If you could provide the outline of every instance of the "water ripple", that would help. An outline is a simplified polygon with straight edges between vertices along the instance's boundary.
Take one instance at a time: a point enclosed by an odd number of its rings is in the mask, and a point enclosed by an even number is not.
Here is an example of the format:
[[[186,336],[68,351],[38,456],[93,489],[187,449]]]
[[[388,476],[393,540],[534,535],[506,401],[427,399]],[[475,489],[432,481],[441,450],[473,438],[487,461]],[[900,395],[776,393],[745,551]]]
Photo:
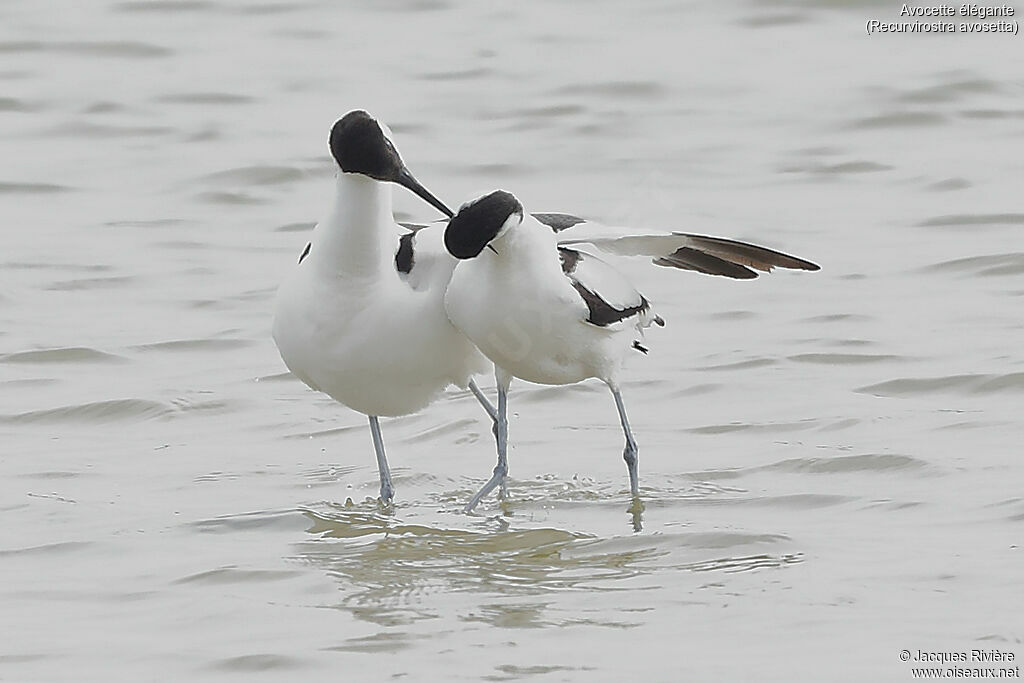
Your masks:
[[[832,314],[826,314],[808,317],[803,319],[802,322],[813,323],[852,322],[868,322],[872,320],[872,317],[864,314],[846,313],[836,313]]]
[[[125,12],[139,12],[152,13],[164,12],[168,13],[190,11],[205,10],[216,8],[216,4],[207,0],[131,0],[118,3],[113,7],[118,11]]]
[[[9,42],[0,42],[0,53],[28,53],[39,52],[62,53],[80,56],[90,56],[133,59],[166,57],[174,54],[174,50],[148,43],[133,41],[73,41],[55,42],[33,41],[11,41]]]
[[[994,214],[957,214],[937,216],[917,223],[918,227],[965,227],[969,228],[982,226],[1003,225],[1024,225],[1024,213],[996,213]]]
[[[738,572],[745,572],[768,568],[778,568],[803,562],[803,556],[800,552],[775,556],[765,554],[731,558],[721,558],[693,563],[684,568],[697,572],[720,571],[729,573]]]
[[[254,532],[261,533],[273,530],[282,530],[290,532],[305,527],[304,510],[290,509],[258,511],[224,516],[192,522],[188,525],[201,532],[221,534],[232,534],[244,532]]]
[[[34,111],[38,108],[37,106],[16,98],[10,97],[0,97],[0,112],[29,112]]]
[[[716,365],[709,365],[697,368],[704,371],[722,371],[743,370],[774,365],[778,363],[777,359],[769,358],[756,358],[748,360]]]
[[[832,164],[812,163],[804,163],[784,166],[780,170],[785,173],[805,173],[823,176],[829,176],[856,173],[871,173],[892,170],[892,166],[868,160],[857,160]]]
[[[67,541],[20,548],[6,549],[0,549],[0,557],[11,559],[21,557],[62,555],[70,553],[76,553],[81,550],[87,548],[92,547],[95,543],[80,541]]]
[[[306,660],[277,654],[259,653],[226,658],[218,660],[209,665],[211,669],[237,673],[257,673],[261,672],[299,669],[307,666]]]
[[[101,289],[118,288],[137,282],[138,278],[134,276],[108,276],[104,277],[78,278],[67,280],[63,280],[55,281],[44,288],[49,291],[75,291]]]
[[[906,362],[905,358],[900,356],[888,354],[852,354],[830,353],[806,353],[789,356],[787,359],[798,362],[831,365],[856,365],[897,361]]]
[[[461,418],[442,422],[403,437],[401,442],[408,443],[417,443],[430,440],[442,440],[452,443],[461,443],[467,430],[476,431],[478,424],[477,420],[469,418]]]
[[[815,428],[820,425],[820,420],[816,418],[809,418],[793,422],[742,423],[718,424],[686,429],[687,432],[697,434],[707,434],[711,435],[745,431],[770,433],[781,432],[802,431]]]
[[[666,94],[666,88],[662,83],[655,81],[650,81],[628,80],[630,81],[612,81],[574,84],[561,87],[555,90],[554,94],[577,96],[582,95],[617,98],[648,99],[660,98]]]
[[[1016,109],[1012,110],[994,109],[972,109],[970,110],[964,110],[960,112],[961,116],[968,119],[990,120],[1009,119],[1019,119],[1024,118],[1024,110]]]
[[[66,363],[124,363],[129,362],[127,358],[86,347],[65,347],[17,352],[0,355],[0,362],[11,363],[31,363],[35,364]]]
[[[856,455],[823,458],[817,457],[788,459],[758,468],[764,470],[803,473],[826,474],[853,472],[874,472],[885,473],[895,470],[921,470],[929,467],[928,463],[915,457],[895,454],[860,454]]]
[[[857,388],[857,392],[881,396],[893,397],[927,395],[936,393],[987,394],[1024,391],[1024,372],[1003,374],[968,374],[920,378],[900,378]]]
[[[189,352],[232,351],[247,347],[254,343],[250,340],[231,338],[206,338],[204,339],[190,339],[172,340],[142,344],[129,347],[133,350],[145,352]]]
[[[390,632],[379,632],[369,636],[355,637],[346,639],[344,644],[325,648],[328,651],[368,653],[366,654],[379,653],[387,654],[412,647],[418,641],[431,638],[431,635]]]
[[[36,410],[15,414],[0,414],[0,423],[12,424],[61,423],[89,423],[100,424],[119,421],[141,421],[165,418],[173,414],[174,409],[164,403],[141,399],[115,399],[82,403],[56,408]]]
[[[218,192],[211,191],[199,193],[196,197],[202,201],[214,204],[219,204],[231,206],[256,205],[265,203],[266,200],[247,194],[238,192],[226,192],[222,191]]]
[[[422,80],[439,82],[472,80],[486,77],[492,75],[492,70],[488,68],[480,67],[476,68],[437,72],[430,72],[422,73],[416,77]]]
[[[4,182],[0,182],[0,194],[52,194],[72,191],[71,187],[56,184],[46,183]]]
[[[306,177],[306,173],[299,169],[287,166],[279,166],[257,165],[230,169],[210,174],[201,179],[201,184],[212,183],[233,186],[257,186],[285,184],[301,180]]]
[[[131,126],[93,123],[89,121],[76,121],[72,120],[56,126],[47,130],[47,135],[52,135],[91,139],[98,138],[153,137],[167,135],[177,132],[174,128],[167,126]]]
[[[235,567],[225,567],[201,572],[172,581],[176,584],[194,584],[225,585],[249,583],[262,583],[273,582],[300,576],[301,572],[293,570],[240,569]]]
[[[1018,275],[1024,273],[1024,252],[1012,252],[961,258],[942,262],[927,266],[922,269],[926,272],[968,272],[974,276],[986,277],[993,276]]]
[[[953,102],[980,94],[993,94],[1002,90],[997,82],[987,79],[974,77],[942,83],[937,85],[923,88],[908,90],[897,95],[897,100],[917,104],[929,104]]]
[[[764,14],[742,18],[736,23],[751,28],[771,28],[775,27],[806,23],[810,20],[803,15],[790,13],[774,13],[772,14]]]
[[[927,186],[927,189],[934,191],[954,191],[966,189],[972,186],[971,182],[964,178],[954,177],[935,182]]]
[[[933,112],[919,111],[905,111],[903,112],[894,112],[860,119],[850,124],[850,128],[862,129],[900,128],[933,126],[942,124],[947,121],[945,116]]]
[[[236,105],[249,104],[255,101],[255,98],[241,94],[218,92],[186,92],[165,95],[158,97],[159,102],[176,104],[207,105]]]

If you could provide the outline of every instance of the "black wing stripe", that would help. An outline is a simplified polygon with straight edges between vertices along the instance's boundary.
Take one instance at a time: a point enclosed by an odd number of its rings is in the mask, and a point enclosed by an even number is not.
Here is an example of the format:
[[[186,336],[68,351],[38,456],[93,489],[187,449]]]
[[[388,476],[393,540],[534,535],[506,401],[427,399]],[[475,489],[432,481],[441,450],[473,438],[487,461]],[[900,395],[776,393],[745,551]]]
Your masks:
[[[576,267],[579,262],[581,257],[578,251],[562,247],[558,247],[558,251],[562,270],[565,275],[570,275],[575,271]]]
[[[570,276],[570,281],[587,306],[589,313],[586,321],[598,326],[605,327],[643,312],[648,309],[650,304],[645,298],[641,297],[641,302],[638,306],[619,309],[614,307],[594,292],[588,289],[574,278]]]
[[[693,247],[724,260],[739,264],[745,265],[758,270],[769,271],[774,267],[812,271],[821,270],[819,265],[781,252],[751,244],[723,238],[683,233],[673,233],[678,235],[687,237],[694,241]]]
[[[640,294],[640,303],[636,306],[621,309],[611,305],[598,294],[581,283],[577,278],[574,273],[583,256],[579,251],[565,247],[557,247],[563,273],[583,300],[588,309],[588,315],[587,322],[599,326],[605,327],[643,312],[649,309],[651,303]],[[657,322],[663,326],[664,322],[658,317]]]
[[[744,266],[689,247],[682,247],[670,255],[653,259],[654,264],[661,266],[695,271],[712,275],[720,275],[737,279],[752,279],[757,277],[757,273]]]
[[[398,272],[406,274],[410,273],[414,265],[414,246],[415,232],[409,232],[400,237],[399,247],[395,256],[395,265]]]

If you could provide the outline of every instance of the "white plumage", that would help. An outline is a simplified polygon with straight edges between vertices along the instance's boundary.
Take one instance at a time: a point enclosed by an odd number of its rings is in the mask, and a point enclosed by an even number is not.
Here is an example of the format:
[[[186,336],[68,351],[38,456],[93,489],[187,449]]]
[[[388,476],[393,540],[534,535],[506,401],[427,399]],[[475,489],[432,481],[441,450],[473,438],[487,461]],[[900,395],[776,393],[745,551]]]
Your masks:
[[[400,259],[401,238],[410,231],[394,223],[391,181],[404,185],[449,215],[447,208],[413,179],[392,144],[388,130],[364,112],[356,111],[339,120],[331,131],[331,151],[339,165],[334,202],[328,215],[315,227],[310,244],[279,289],[272,334],[287,367],[307,385],[368,416],[379,467],[382,502],[387,503],[394,496],[377,416],[397,416],[419,411],[439,396],[448,385],[471,386],[472,375],[487,371],[491,365],[451,323],[444,312],[443,295],[457,261],[443,248],[443,224],[418,230]]]
[[[444,301],[450,319],[495,365],[512,376],[540,384],[556,385],[571,384],[594,376],[614,383],[626,352],[655,319],[648,302],[619,272],[590,253],[560,248],[553,232],[528,214],[522,221],[489,243],[494,248],[458,265]],[[587,322],[592,311],[573,283],[586,288],[614,311],[637,311],[601,326]],[[509,221],[521,220],[515,213]]]
[[[451,383],[465,388],[471,376],[489,370],[489,364],[447,318],[443,306],[444,291],[456,262],[442,247],[442,226],[425,228],[416,235],[416,264],[407,276],[396,269],[395,258],[401,234],[408,232],[394,222],[391,212],[391,186],[360,175],[338,173],[334,205],[327,217],[314,228],[309,254],[293,268],[279,289],[273,335],[287,367],[309,386],[366,415],[397,416],[413,413],[429,405]]]

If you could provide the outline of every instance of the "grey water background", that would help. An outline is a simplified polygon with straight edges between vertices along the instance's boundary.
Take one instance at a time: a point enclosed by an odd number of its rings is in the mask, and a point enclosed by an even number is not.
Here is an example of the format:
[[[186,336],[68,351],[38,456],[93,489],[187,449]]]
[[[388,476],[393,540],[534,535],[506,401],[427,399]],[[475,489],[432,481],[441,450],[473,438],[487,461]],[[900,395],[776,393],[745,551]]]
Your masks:
[[[998,649],[1022,656],[1024,305],[1024,88],[1020,39],[1004,35],[864,35],[867,18],[898,19],[896,2],[456,2],[425,0],[345,3],[178,0],[92,2],[7,0],[0,13],[0,681],[339,680],[912,680],[898,651]],[[630,530],[620,432],[611,398],[600,383],[550,389],[517,382],[511,396],[511,502],[505,514],[490,500],[471,518],[458,510],[494,466],[489,426],[470,395],[454,390],[423,413],[383,423],[399,496],[392,515],[376,510],[376,474],[365,420],[286,375],[269,335],[274,290],[330,201],[333,172],[325,141],[333,119],[359,106],[389,122],[409,167],[451,205],[499,186],[516,192],[531,211],[566,211],[642,229],[680,229],[755,241],[822,263],[819,274],[778,272],[747,283],[624,263],[669,325],[648,335],[651,354],[630,359],[624,393],[640,446],[645,531]],[[432,209],[397,189],[396,209],[401,219],[434,219]]]

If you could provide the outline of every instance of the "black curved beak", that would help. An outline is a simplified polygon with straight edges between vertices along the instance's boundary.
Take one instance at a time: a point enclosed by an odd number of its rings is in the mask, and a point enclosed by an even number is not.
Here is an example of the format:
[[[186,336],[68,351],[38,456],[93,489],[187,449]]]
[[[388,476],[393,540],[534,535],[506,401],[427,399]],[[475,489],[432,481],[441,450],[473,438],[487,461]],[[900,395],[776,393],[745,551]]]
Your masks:
[[[442,212],[451,219],[455,214],[442,202],[438,199],[416,180],[409,170],[403,166],[394,182],[408,189],[427,202]]]

